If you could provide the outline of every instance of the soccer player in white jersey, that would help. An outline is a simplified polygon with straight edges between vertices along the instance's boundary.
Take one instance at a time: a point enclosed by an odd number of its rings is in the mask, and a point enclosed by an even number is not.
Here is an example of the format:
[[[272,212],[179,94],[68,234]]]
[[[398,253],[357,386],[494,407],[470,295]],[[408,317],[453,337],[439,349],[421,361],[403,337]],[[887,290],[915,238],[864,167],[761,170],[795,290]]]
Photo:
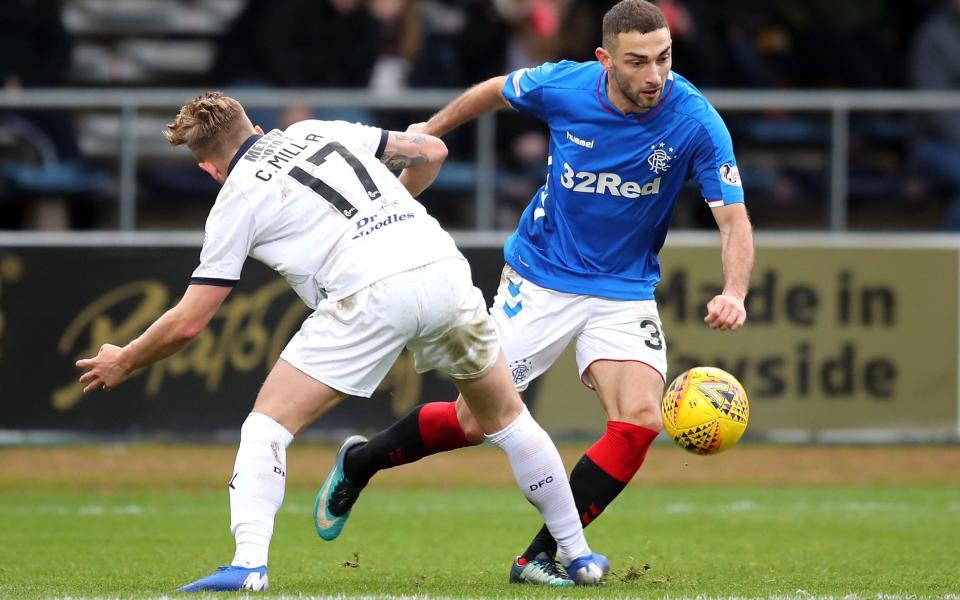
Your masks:
[[[653,294],[660,277],[659,256],[682,184],[695,180],[719,227],[724,284],[722,292],[707,302],[705,322],[714,330],[737,330],[747,318],[744,304],[754,257],[751,230],[729,132],[709,102],[691,83],[672,70],[670,33],[661,10],[645,0],[623,0],[611,8],[603,18],[603,45],[596,50],[597,61],[548,63],[485,81],[468,90],[424,124],[413,125],[408,131],[440,136],[486,112],[509,107],[545,121],[551,133],[546,181],[534,196],[504,248],[506,266],[491,310],[516,387],[521,390],[548,369],[567,345],[574,343],[581,382],[595,391],[608,417],[606,432],[586,452],[571,472],[570,481],[583,525],[593,522],[624,488],[641,466],[651,443],[661,429],[660,404],[667,369],[666,342]],[[343,495],[328,502],[332,514],[347,514],[364,486],[378,470],[481,441],[476,420],[463,400],[425,404],[365,443],[355,441],[344,457]],[[555,563],[557,544],[545,527],[511,566],[511,582],[568,586],[569,578]]]
[[[199,264],[182,299],[127,346],[103,345],[96,357],[78,360],[84,392],[114,389],[136,370],[175,353],[202,331],[240,278],[243,261],[250,255],[279,272],[312,310],[267,377],[244,424],[234,470],[229,482],[231,529],[237,544],[232,564],[181,588],[185,591],[224,590],[266,590],[268,549],[276,514],[284,498],[287,448],[294,436],[348,395],[371,396],[404,347],[412,350],[418,371],[439,369],[453,379],[487,439],[505,451],[519,486],[539,511],[560,543],[564,563],[576,584],[596,584],[609,567],[605,557],[589,551],[561,460],[554,444],[527,411],[514,388],[481,294],[472,284],[469,266],[449,236],[414,198],[433,181],[447,150],[438,138],[394,132],[343,122],[305,121],[267,133],[252,125],[238,101],[212,91],[184,105],[165,133],[172,145],[187,144],[203,170],[223,186],[208,217]],[[321,511],[316,518],[317,529],[334,527],[341,518]],[[338,494],[338,470],[323,485],[321,497]],[[398,180],[388,168],[403,169]]]

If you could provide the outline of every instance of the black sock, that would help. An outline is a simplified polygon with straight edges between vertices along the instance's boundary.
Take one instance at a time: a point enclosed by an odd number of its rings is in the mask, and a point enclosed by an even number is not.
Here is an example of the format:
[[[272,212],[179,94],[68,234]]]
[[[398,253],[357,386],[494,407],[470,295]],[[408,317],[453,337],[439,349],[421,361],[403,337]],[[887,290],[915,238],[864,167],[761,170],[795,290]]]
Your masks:
[[[369,480],[377,471],[416,461],[432,453],[427,448],[421,436],[419,422],[419,414],[424,405],[418,405],[408,414],[387,429],[375,435],[366,443],[352,448],[345,457],[344,466],[345,476],[353,483],[362,487],[366,485]]]
[[[588,456],[583,455],[571,473],[569,480],[577,509],[584,527],[590,524],[625,487],[626,483],[617,480],[598,467]],[[556,556],[557,548],[556,542],[544,524],[522,556],[528,560],[533,560],[540,552],[545,552],[552,556]]]

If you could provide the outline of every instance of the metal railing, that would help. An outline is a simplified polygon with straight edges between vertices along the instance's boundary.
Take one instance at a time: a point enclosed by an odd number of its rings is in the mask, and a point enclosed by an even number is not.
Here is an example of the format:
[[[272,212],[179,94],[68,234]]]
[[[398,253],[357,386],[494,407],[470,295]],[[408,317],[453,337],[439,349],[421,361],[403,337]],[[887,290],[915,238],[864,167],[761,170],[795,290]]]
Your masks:
[[[776,91],[712,90],[705,93],[719,112],[771,110],[784,110],[808,112],[828,112],[831,116],[830,161],[829,228],[833,231],[846,231],[847,225],[848,158],[850,130],[850,112],[855,111],[960,111],[960,91],[840,91],[834,90]],[[134,89],[30,89],[0,94],[0,108],[112,109],[120,112],[118,221],[120,230],[134,230],[136,225],[138,146],[135,126],[142,110],[164,109],[172,114],[186,101],[200,92],[194,88]],[[457,90],[413,90],[391,95],[380,95],[365,91],[302,89],[243,89],[224,90],[249,108],[306,105],[317,108],[410,109],[432,111],[443,106],[458,94]],[[475,225],[480,231],[494,228],[495,200],[495,155],[496,113],[481,116],[477,123],[476,149],[477,155]]]

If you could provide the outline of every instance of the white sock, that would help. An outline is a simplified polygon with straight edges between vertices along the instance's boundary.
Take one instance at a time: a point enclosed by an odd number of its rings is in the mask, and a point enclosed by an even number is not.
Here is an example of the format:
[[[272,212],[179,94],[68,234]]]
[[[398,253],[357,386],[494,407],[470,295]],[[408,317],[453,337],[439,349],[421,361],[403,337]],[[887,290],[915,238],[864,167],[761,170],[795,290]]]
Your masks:
[[[526,497],[539,510],[548,529],[558,544],[558,557],[564,565],[573,559],[590,553],[561,458],[549,435],[543,430],[524,406],[523,412],[510,424],[499,432],[485,436],[489,441],[504,450],[512,467],[516,481]]]
[[[229,488],[231,512],[231,529],[236,541],[236,552],[231,565],[252,568],[266,565],[275,516],[283,501],[286,477],[286,449],[293,439],[293,435],[273,419],[261,413],[251,412],[241,428],[241,439]]]

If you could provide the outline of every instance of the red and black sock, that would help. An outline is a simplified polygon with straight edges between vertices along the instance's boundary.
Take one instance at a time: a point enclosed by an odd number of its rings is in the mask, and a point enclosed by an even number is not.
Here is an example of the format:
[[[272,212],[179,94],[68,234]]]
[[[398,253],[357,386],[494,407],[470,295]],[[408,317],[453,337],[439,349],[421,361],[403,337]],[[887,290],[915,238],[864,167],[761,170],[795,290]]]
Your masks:
[[[350,450],[344,462],[345,476],[355,484],[363,487],[377,471],[413,462],[432,454],[471,445],[457,419],[455,402],[435,402],[417,406],[408,414],[387,429],[375,435],[366,443]]]
[[[648,448],[658,433],[650,429],[619,421],[608,421],[606,432],[581,458],[572,471],[569,479],[576,506],[584,528],[594,521],[627,485],[644,461]],[[557,546],[545,525],[536,536],[522,556],[531,561],[542,551],[552,556],[556,556]]]

